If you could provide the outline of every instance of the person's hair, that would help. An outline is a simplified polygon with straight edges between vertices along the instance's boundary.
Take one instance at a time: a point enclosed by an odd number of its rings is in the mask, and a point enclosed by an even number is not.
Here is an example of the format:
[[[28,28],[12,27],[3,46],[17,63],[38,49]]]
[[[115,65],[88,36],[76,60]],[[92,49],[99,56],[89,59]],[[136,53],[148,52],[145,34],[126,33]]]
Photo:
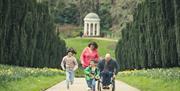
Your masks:
[[[77,54],[77,53],[74,48],[70,47],[69,49],[68,47],[67,53],[72,52],[73,54]]]
[[[105,56],[106,57],[104,58],[111,57],[110,53],[107,53]]]
[[[96,50],[98,48],[98,44],[95,42],[90,42],[88,45],[89,48],[92,44]]]

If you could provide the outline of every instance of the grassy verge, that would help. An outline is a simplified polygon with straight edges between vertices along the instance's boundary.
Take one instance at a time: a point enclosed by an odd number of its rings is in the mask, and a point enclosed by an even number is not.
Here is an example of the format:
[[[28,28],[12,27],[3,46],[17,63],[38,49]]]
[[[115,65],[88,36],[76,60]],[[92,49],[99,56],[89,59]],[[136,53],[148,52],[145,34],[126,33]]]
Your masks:
[[[142,91],[179,91],[180,89],[180,68],[172,68],[170,69],[157,69],[141,70],[129,71],[125,71],[120,73],[117,78],[118,79],[127,83],[133,86],[138,88]]]
[[[116,45],[117,42],[115,41],[110,40],[106,40],[91,38],[68,38],[70,39],[65,39],[67,46],[68,47],[72,47],[76,49],[77,53],[76,58],[79,59],[81,54],[81,53],[85,47],[87,47],[88,44],[92,41],[93,41],[97,42],[98,46],[99,46],[98,51],[101,57],[104,57],[106,53],[109,53],[113,56],[111,57],[115,57],[115,53],[114,53]]]
[[[64,73],[60,70],[56,69],[44,68],[30,68],[14,66],[2,65],[0,65],[0,90],[3,91],[41,91],[46,89],[61,81],[65,79],[65,77]]]
[[[43,91],[48,88],[65,79],[63,78],[65,77],[58,75],[54,76],[48,77],[41,76],[37,77],[28,77],[20,80],[8,82],[5,83],[0,86],[1,91]]]

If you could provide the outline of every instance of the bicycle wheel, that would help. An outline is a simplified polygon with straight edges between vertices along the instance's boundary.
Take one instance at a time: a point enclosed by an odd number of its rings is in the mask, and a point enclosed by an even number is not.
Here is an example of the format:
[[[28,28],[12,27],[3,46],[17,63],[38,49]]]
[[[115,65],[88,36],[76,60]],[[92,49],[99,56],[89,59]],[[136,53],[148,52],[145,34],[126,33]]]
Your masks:
[[[112,80],[112,91],[115,91],[115,80]]]
[[[97,90],[100,91],[101,91],[101,83],[99,79],[97,85]]]

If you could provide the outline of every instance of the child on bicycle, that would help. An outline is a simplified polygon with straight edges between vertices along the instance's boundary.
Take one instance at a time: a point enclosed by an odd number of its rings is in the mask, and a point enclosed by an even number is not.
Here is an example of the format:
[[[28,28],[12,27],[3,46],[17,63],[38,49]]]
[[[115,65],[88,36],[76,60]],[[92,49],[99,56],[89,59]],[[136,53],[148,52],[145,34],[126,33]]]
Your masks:
[[[91,60],[90,63],[91,64],[87,67],[86,67],[84,71],[86,76],[84,77],[86,77],[86,81],[88,86],[88,90],[96,91],[95,90],[96,80],[99,79],[99,75],[100,73],[98,68],[97,67],[97,63],[94,62],[96,61]]]
[[[64,57],[63,58],[61,64],[62,69],[65,70],[66,70],[66,77],[67,87],[69,90],[69,81],[71,84],[72,85],[74,81],[74,71],[78,68],[78,64],[76,58],[75,59],[74,54],[76,54],[76,52],[73,48],[69,48],[67,51],[67,55]]]

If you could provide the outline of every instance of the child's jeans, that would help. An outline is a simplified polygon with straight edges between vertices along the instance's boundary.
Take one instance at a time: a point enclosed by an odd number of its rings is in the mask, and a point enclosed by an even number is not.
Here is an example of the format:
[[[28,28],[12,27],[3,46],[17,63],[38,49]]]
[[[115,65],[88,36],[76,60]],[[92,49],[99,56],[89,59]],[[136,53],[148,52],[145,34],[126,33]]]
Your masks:
[[[66,81],[68,85],[69,82],[73,83],[74,81],[74,71],[72,70],[66,70]]]
[[[94,79],[89,79],[91,80],[86,80],[88,87],[92,89],[92,91],[95,91],[96,80]]]

